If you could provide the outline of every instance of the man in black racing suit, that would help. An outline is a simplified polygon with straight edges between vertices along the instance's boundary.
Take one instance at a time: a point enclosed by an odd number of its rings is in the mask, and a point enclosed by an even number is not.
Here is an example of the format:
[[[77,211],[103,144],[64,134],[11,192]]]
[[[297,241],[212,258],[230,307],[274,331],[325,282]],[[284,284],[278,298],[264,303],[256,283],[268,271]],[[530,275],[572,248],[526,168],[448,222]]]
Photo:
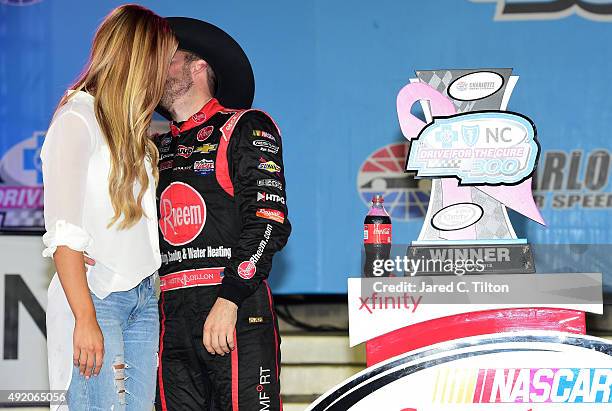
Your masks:
[[[175,119],[171,124],[171,132],[154,138],[160,154],[158,196],[160,246],[162,265],[160,269],[160,335],[157,402],[157,410],[282,410],[279,379],[280,363],[280,342],[271,293],[266,280],[271,268],[273,255],[285,245],[291,230],[287,215],[281,136],[273,120],[262,111],[226,109],[213,95],[215,77],[220,69],[208,62],[205,51],[195,55],[181,40],[181,28],[173,25],[181,48],[174,57],[161,107]]]

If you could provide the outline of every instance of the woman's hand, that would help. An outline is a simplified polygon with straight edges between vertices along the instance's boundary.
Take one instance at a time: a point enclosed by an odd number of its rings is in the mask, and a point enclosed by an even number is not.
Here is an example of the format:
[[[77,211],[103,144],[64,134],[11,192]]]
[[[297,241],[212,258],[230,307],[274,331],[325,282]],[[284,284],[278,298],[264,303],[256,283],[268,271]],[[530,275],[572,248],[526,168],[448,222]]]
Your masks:
[[[90,315],[83,318],[76,318],[73,336],[73,361],[75,366],[79,367],[81,374],[88,378],[92,375],[97,376],[102,366],[104,353],[104,342],[103,335],[95,316]]]
[[[93,266],[95,265],[96,261],[87,254],[87,252],[83,252],[84,256],[84,261],[86,265]]]

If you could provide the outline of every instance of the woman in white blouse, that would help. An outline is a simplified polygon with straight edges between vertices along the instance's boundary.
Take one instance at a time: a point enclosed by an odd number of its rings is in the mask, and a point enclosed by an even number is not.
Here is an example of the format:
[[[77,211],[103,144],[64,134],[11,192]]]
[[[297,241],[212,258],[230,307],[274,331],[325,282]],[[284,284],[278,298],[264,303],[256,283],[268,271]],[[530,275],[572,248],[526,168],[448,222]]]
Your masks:
[[[61,100],[49,128],[41,152],[44,187],[44,210],[46,230],[42,240],[46,246],[43,255],[53,258],[57,272],[49,285],[47,319],[50,385],[52,390],[67,390],[66,401],[50,407],[74,410],[108,409],[151,410],[154,399],[159,326],[154,286],[156,271],[160,265],[155,199],[158,153],[147,132],[154,110],[162,95],[169,64],[177,48],[177,42],[165,19],[140,6],[126,5],[113,10],[99,26],[93,42],[90,60],[81,76]],[[84,266],[84,251],[97,261],[95,266]]]

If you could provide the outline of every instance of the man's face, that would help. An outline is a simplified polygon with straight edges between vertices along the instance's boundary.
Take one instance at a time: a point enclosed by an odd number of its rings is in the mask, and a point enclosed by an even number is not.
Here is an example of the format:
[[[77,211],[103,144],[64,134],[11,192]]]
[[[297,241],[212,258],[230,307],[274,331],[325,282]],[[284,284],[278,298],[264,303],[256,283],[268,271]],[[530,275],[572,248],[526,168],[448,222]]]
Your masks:
[[[194,82],[190,70],[190,64],[186,61],[185,57],[187,53],[181,50],[177,50],[170,64],[167,78],[162,97],[160,102],[160,106],[169,111],[175,101],[179,98],[187,93],[193,86]]]

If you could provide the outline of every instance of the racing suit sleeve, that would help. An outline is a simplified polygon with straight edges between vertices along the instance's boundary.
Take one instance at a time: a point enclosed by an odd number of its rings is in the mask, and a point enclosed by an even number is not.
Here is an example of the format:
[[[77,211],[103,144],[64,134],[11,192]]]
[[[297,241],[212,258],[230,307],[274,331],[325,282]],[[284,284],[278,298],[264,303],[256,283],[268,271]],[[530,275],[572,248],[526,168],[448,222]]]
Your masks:
[[[285,246],[291,231],[291,226],[287,218],[288,212],[286,202],[284,170],[281,136],[272,120],[264,112],[253,111],[245,113],[236,126],[229,143],[228,152],[228,162],[234,189],[234,198],[241,217],[241,234],[237,245],[232,249],[232,256],[225,270],[218,296],[231,301],[240,306],[243,300],[252,294],[268,276],[272,266],[273,255]]]

